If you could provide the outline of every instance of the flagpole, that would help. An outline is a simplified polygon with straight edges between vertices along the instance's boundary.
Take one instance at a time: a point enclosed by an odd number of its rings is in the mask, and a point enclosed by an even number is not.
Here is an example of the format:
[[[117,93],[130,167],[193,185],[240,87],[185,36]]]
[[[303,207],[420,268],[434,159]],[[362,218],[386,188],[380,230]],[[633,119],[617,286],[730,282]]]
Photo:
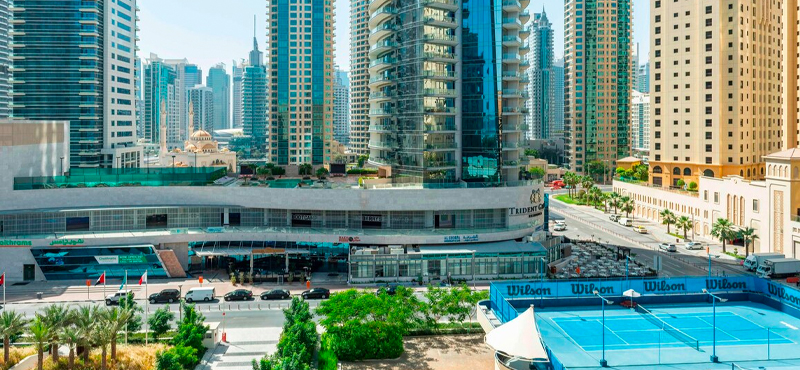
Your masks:
[[[145,313],[145,344],[148,345],[148,338],[149,324],[148,319],[149,303],[148,286],[147,275],[147,271],[146,269],[144,277],[145,276],[144,282],[145,286],[145,306],[146,304]]]
[[[123,289],[127,294],[127,269],[123,271],[125,271],[123,285]],[[125,343],[127,346],[128,342],[128,325],[126,322],[125,329]],[[133,312],[133,307],[127,307],[132,310]]]
[[[4,272],[2,276],[3,284],[3,310],[6,310],[6,287],[5,274]]]
[[[105,269],[102,276],[103,278],[103,295],[102,299],[105,300],[106,298],[106,282],[107,278]]]

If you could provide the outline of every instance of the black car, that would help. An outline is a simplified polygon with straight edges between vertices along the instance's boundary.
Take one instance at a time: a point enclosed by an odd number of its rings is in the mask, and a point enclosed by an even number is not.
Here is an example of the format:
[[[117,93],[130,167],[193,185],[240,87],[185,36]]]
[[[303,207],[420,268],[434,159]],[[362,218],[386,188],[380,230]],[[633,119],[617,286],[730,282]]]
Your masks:
[[[239,289],[228,293],[224,295],[224,300],[226,301],[239,300],[248,300],[252,299],[253,296],[252,291],[244,289]]]
[[[288,290],[280,289],[273,289],[275,290],[268,291],[261,293],[260,297],[262,300],[281,299],[289,299],[291,295],[289,291]]]
[[[180,292],[176,289],[165,289],[160,292],[151,294],[148,298],[151,304],[160,303],[166,302],[171,303],[179,301],[180,297]]]
[[[388,286],[380,287],[376,292],[377,296],[378,295],[382,292],[384,292],[389,295],[391,296],[396,295],[398,285],[386,285]]]
[[[307,290],[301,293],[302,299],[327,299],[330,295],[330,290],[323,288],[312,288],[314,289]]]

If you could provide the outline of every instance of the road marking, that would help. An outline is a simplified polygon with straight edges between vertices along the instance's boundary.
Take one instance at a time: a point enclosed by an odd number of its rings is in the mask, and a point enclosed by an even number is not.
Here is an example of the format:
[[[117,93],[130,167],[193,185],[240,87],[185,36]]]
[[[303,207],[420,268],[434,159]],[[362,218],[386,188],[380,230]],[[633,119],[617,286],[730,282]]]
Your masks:
[[[789,328],[793,330],[798,330],[798,328],[783,321],[780,322],[780,323]]]

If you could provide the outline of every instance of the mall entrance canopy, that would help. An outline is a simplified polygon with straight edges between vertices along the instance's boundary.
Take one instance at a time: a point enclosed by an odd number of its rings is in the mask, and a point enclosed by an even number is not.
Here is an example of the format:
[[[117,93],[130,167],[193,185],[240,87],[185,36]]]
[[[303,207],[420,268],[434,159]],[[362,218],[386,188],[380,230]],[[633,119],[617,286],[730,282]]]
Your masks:
[[[253,256],[260,255],[285,255],[285,271],[289,271],[289,255],[306,255],[310,254],[310,249],[290,248],[280,247],[273,243],[258,241],[216,241],[212,242],[193,243],[191,251],[197,256],[210,258],[219,257],[249,256],[250,266],[250,274],[252,275],[254,271],[254,260]]]

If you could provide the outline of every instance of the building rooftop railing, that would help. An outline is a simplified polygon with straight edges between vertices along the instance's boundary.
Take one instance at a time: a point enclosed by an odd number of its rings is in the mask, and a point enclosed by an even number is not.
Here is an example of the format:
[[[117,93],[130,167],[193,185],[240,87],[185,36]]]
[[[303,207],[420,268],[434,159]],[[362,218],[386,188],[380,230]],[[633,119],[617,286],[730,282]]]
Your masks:
[[[617,181],[634,185],[651,188],[694,197],[699,197],[699,192],[695,191],[690,191],[680,189],[682,188],[672,187],[665,187],[657,185],[650,184],[639,180],[631,179],[615,176],[613,181]]]

